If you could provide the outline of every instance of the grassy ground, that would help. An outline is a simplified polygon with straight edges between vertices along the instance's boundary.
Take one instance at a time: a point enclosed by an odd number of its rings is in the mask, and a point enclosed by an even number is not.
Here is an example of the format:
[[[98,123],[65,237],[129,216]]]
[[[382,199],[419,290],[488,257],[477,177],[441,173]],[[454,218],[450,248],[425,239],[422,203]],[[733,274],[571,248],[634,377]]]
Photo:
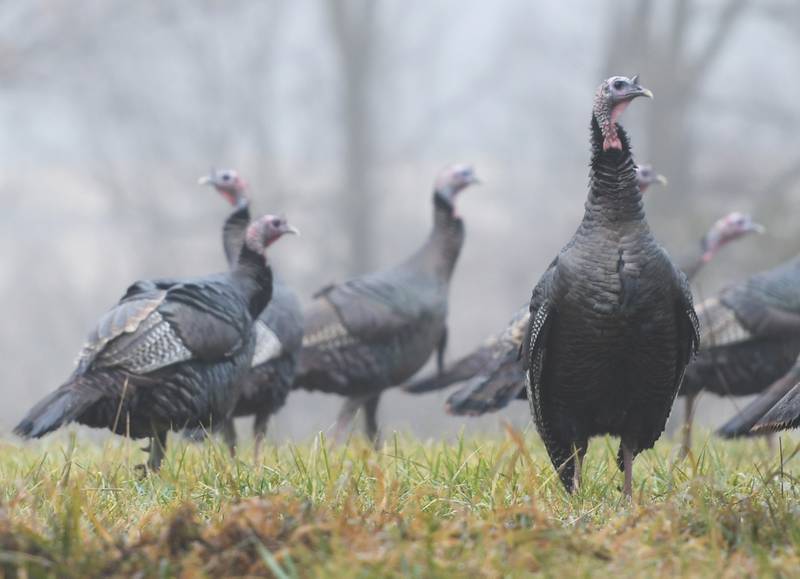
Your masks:
[[[593,440],[584,470],[584,486],[574,497],[564,495],[536,436],[511,431],[494,439],[467,438],[455,444],[393,438],[377,453],[359,440],[335,447],[321,437],[306,445],[270,448],[256,465],[247,446],[235,461],[217,444],[173,444],[162,472],[140,480],[134,466],[145,458],[136,445],[116,439],[102,447],[65,438],[33,445],[0,444],[0,573],[33,577],[146,576],[214,577],[271,574],[278,577],[469,576],[674,576],[794,575],[800,563],[800,488],[790,473],[800,460],[784,440],[783,461],[761,441],[701,441],[691,457],[677,462],[674,447],[665,442],[638,458],[635,465],[636,498],[630,504],[620,496],[622,478],[614,466],[615,440]]]

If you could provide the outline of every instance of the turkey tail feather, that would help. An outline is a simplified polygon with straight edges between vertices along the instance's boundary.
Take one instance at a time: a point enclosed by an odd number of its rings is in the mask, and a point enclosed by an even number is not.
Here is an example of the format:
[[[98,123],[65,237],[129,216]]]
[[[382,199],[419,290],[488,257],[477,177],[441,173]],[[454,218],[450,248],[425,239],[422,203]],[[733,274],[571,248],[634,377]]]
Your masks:
[[[440,390],[449,386],[456,382],[451,376],[446,373],[440,376],[434,376],[414,382],[404,387],[403,390],[408,393],[415,394],[421,394]]]
[[[441,390],[454,384],[470,380],[480,373],[483,368],[492,360],[492,352],[486,345],[482,347],[460,359],[443,372],[413,382],[403,387],[403,391],[413,394],[421,394]]]
[[[751,429],[800,381],[800,368],[796,365],[787,374],[773,384],[740,412],[717,430],[717,435],[726,438],[749,436],[754,434]]]
[[[33,407],[24,418],[14,429],[14,433],[24,438],[39,438],[75,420],[99,399],[99,392],[79,387],[80,383],[80,377],[72,382],[68,382],[46,397]]]
[[[516,360],[517,352],[509,352],[505,359],[494,368],[489,369],[485,376],[479,376],[467,382],[465,386],[451,395],[446,402],[447,412],[453,415],[462,415],[475,416],[497,411],[505,407],[522,393],[525,400],[525,378],[520,363]]]

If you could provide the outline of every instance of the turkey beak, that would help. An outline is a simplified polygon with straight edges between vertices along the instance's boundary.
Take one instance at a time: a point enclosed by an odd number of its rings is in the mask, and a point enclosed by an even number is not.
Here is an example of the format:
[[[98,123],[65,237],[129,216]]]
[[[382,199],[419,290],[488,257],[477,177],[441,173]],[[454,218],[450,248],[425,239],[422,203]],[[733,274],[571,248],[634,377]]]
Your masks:
[[[631,100],[636,97],[643,96],[653,99],[653,93],[649,89],[642,87],[639,83],[639,75],[635,74],[630,80],[631,88],[627,94],[628,99]]]
[[[655,181],[663,186],[667,186],[668,185],[668,181],[666,177],[658,173],[655,177]]]
[[[300,236],[300,230],[295,227],[288,224],[285,224],[283,228],[282,229],[282,233],[285,234],[290,234]]]
[[[639,96],[643,96],[652,99],[654,98],[652,91],[637,84],[634,85],[634,89],[631,93],[631,97],[634,98]]]
[[[755,222],[752,222],[749,227],[748,230],[757,234],[763,234],[767,231],[766,230],[765,226]]]
[[[198,179],[198,185],[207,185],[212,183],[212,180],[210,176],[204,176]]]

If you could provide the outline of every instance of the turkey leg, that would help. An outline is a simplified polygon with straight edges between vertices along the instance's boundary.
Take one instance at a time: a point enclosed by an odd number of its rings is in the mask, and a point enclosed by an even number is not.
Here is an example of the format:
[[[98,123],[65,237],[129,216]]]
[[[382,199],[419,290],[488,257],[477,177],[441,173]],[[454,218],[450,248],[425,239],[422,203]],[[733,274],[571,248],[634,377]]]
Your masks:
[[[445,369],[445,365],[444,360],[447,347],[449,333],[446,326],[438,343],[436,352],[437,368],[437,375],[441,377],[444,373]]]
[[[632,499],[632,469],[634,456],[632,451],[624,442],[622,444],[624,471],[624,483],[623,492],[628,499]]]
[[[696,406],[695,401],[696,403],[697,393],[686,394],[684,402],[685,407],[684,416],[684,422],[682,434],[682,440],[680,452],[680,458],[686,457],[691,449],[692,437],[692,428]]]
[[[372,443],[374,448],[377,450],[380,444],[380,433],[377,421],[377,410],[381,394],[380,392],[378,394],[369,398],[364,401],[363,405],[365,412],[365,417],[366,433],[368,438]]]
[[[162,431],[157,433],[150,439],[148,460],[146,465],[148,470],[155,472],[159,471],[163,459],[165,455],[167,440],[167,431]]]
[[[266,436],[269,414],[265,413],[257,413],[254,420],[254,459],[257,464],[260,457],[260,452],[262,444]]]
[[[221,428],[221,434],[224,441],[228,448],[231,457],[235,457],[236,453],[237,437],[233,418],[231,417],[225,419]]]
[[[348,397],[345,401],[338,415],[334,428],[334,439],[338,442],[342,442],[358,410],[362,405],[364,401],[364,397]]]
[[[575,465],[573,475],[573,487],[572,492],[575,493],[580,489],[582,476],[582,468],[583,462],[587,449],[587,445],[585,444],[582,446],[578,446],[574,447],[574,461]]]

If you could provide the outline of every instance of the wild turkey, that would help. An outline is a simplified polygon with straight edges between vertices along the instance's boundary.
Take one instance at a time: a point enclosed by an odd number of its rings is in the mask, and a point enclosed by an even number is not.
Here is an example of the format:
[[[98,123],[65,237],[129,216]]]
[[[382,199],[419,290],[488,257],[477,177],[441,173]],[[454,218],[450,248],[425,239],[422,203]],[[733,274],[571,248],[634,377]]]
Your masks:
[[[793,386],[791,370],[800,352],[800,255],[774,269],[754,275],[745,281],[722,290],[717,296],[706,300],[697,307],[702,326],[703,347],[697,358],[687,371],[680,393],[687,397],[687,414],[691,415],[694,399],[702,390],[721,395],[743,396],[764,393],[741,413],[718,430],[718,434],[727,438],[747,435],[763,414]],[[684,447],[687,451],[691,440],[689,428],[684,440]]]
[[[21,437],[38,438],[72,421],[136,438],[150,437],[148,468],[158,470],[164,455],[167,431],[199,426],[211,427],[214,421],[227,419],[233,410],[238,394],[238,383],[249,368],[255,345],[254,320],[269,302],[272,290],[272,272],[266,260],[266,248],[284,234],[297,232],[285,220],[272,216],[264,216],[249,226],[236,266],[230,272],[192,279],[135,283],[130,287],[119,303],[102,317],[79,356],[76,368],[66,383],[34,406],[13,431]]]
[[[512,396],[521,393],[522,399],[526,398],[524,391],[524,373],[518,359],[519,348],[526,330],[529,318],[527,303],[517,311],[506,329],[499,333],[491,336],[476,350],[458,360],[445,370],[413,382],[403,388],[407,393],[420,394],[445,388],[453,384],[468,380],[479,375],[486,377],[497,372],[497,378],[504,382],[511,380],[517,385]],[[666,178],[654,171],[651,165],[640,165],[636,167],[637,184],[641,192],[645,192],[654,183],[666,184]],[[453,401],[452,396],[448,403],[448,409],[454,409],[456,414],[479,414],[506,406],[507,400],[495,408],[486,408],[476,411],[471,409],[459,412],[457,406],[449,406]],[[468,389],[462,388],[458,393],[464,393]]]
[[[247,374],[240,383],[240,395],[233,413],[233,417],[254,415],[255,456],[259,455],[260,446],[265,436],[269,417],[284,405],[293,382],[297,356],[302,342],[302,311],[295,293],[274,274],[272,299],[255,323],[256,343],[252,366]],[[235,170],[218,170],[200,179],[199,183],[213,186],[235,208],[223,225],[223,244],[229,265],[233,268],[244,239],[244,235],[251,218],[245,183]],[[235,444],[236,436],[232,420],[222,425],[223,434],[231,447]]]
[[[581,464],[591,436],[610,434],[621,438],[617,462],[625,474],[624,493],[632,496],[632,463],[638,452],[651,448],[662,433],[685,369],[697,347],[699,332],[688,281],[653,238],[646,221],[627,136],[616,120],[633,98],[653,95],[634,78],[615,76],[603,82],[595,95],[591,127],[592,155],[589,192],[584,217],[575,235],[556,257],[532,292],[530,321],[523,348],[528,396],[534,420],[553,464],[567,490],[572,492],[580,479]]]
[[[431,234],[420,249],[400,265],[322,289],[305,312],[305,331],[296,374],[295,387],[339,394],[348,397],[337,419],[337,434],[341,434],[360,406],[365,408],[368,437],[377,444],[378,429],[376,415],[379,398],[383,390],[402,383],[420,369],[435,350],[440,369],[447,340],[446,321],[450,280],[464,240],[464,225],[455,208],[457,194],[478,181],[471,166],[457,165],[446,169],[436,179],[433,196],[434,222]]]

